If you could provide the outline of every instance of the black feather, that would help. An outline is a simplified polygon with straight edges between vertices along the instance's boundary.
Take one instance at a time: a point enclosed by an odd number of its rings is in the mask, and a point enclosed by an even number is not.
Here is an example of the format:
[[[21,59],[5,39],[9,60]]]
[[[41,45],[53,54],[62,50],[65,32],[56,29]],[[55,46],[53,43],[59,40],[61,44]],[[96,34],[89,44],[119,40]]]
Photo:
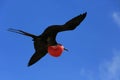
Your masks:
[[[35,53],[33,55],[30,59],[28,63],[28,66],[30,66],[37,62],[39,60],[46,55],[48,51],[47,50],[48,46],[53,45],[51,46],[59,44],[56,42],[56,36],[58,32],[66,31],[70,30],[74,30],[79,24],[80,26],[80,24],[85,18],[87,14],[87,12],[82,14],[81,14],[75,17],[68,21],[64,24],[62,25],[54,25],[50,26],[47,28],[46,28],[44,32],[39,36],[34,35],[21,30],[18,30],[10,28],[7,30],[9,31],[21,34],[27,36],[32,37],[34,42]]]

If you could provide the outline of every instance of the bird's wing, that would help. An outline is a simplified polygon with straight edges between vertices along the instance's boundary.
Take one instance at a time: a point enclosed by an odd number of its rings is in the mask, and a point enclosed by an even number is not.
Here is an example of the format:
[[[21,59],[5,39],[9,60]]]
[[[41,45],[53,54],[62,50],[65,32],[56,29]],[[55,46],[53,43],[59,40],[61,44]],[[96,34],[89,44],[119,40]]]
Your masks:
[[[69,30],[74,30],[79,24],[80,26],[80,24],[85,18],[87,14],[87,12],[82,14],[81,14],[73,18],[64,24],[63,27],[62,31]]]
[[[50,26],[46,29],[44,29],[46,30],[42,33],[46,35],[47,34],[53,34],[51,35],[55,34],[54,35],[58,33],[58,32],[70,30],[74,30],[85,18],[87,14],[87,12],[84,13],[79,15],[66,22],[64,25],[56,25]]]
[[[35,63],[47,54],[48,50],[47,52],[47,43],[40,38],[36,38],[35,40],[34,38],[34,46],[35,52],[32,56],[29,61],[28,66],[30,66]]]
[[[87,12],[82,14],[81,14],[73,18],[67,22],[63,25],[54,25],[50,26],[47,28],[45,30],[42,34],[42,36],[45,36],[47,40],[48,37],[51,41],[49,42],[53,41],[53,43],[56,43],[56,36],[58,32],[66,31],[70,30],[74,30],[85,18],[87,14]]]
[[[37,51],[33,54],[28,63],[28,66],[30,66],[37,62],[39,60],[47,54],[47,51],[39,50],[41,51]]]

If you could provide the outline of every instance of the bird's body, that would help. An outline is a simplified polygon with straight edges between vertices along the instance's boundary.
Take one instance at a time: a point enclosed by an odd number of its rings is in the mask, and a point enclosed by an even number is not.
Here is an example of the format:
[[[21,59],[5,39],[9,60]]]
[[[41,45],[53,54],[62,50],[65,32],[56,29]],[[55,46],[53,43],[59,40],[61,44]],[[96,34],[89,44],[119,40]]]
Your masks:
[[[25,32],[21,30],[18,30],[10,28],[8,29],[9,31],[18,33],[24,35],[28,36],[33,38],[34,44],[35,53],[33,55],[30,59],[29,64],[28,62],[28,66],[30,66],[35,63],[48,53],[48,47],[51,46],[55,46],[60,44],[58,42],[57,44],[56,37],[58,32],[66,31],[75,29],[84,19],[85,18],[87,13],[82,13],[84,14],[81,14],[76,17],[75,17],[67,22],[63,25],[54,25],[50,26],[47,28],[45,30],[42,34],[38,36]]]

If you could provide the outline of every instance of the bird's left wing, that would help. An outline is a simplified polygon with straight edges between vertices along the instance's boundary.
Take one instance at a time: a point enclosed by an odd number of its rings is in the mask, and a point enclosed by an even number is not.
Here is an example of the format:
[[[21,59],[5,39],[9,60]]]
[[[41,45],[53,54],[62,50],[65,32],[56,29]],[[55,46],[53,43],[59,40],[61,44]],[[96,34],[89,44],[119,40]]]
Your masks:
[[[37,62],[38,61],[46,55],[48,51],[47,50],[47,43],[40,38],[36,38],[34,41],[34,46],[35,52],[30,59],[28,63],[28,66],[30,66]]]
[[[47,51],[41,50],[37,50],[39,51],[35,51],[35,52],[30,59],[28,63],[28,66],[30,66],[37,62],[38,61],[47,54]]]

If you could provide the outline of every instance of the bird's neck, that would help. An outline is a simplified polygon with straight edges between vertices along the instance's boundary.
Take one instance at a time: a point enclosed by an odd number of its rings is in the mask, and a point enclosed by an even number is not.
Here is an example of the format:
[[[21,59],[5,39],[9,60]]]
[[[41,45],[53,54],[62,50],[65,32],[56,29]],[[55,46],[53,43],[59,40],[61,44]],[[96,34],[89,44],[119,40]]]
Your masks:
[[[62,44],[56,43],[50,43],[52,44],[48,44],[48,46],[64,46]]]

